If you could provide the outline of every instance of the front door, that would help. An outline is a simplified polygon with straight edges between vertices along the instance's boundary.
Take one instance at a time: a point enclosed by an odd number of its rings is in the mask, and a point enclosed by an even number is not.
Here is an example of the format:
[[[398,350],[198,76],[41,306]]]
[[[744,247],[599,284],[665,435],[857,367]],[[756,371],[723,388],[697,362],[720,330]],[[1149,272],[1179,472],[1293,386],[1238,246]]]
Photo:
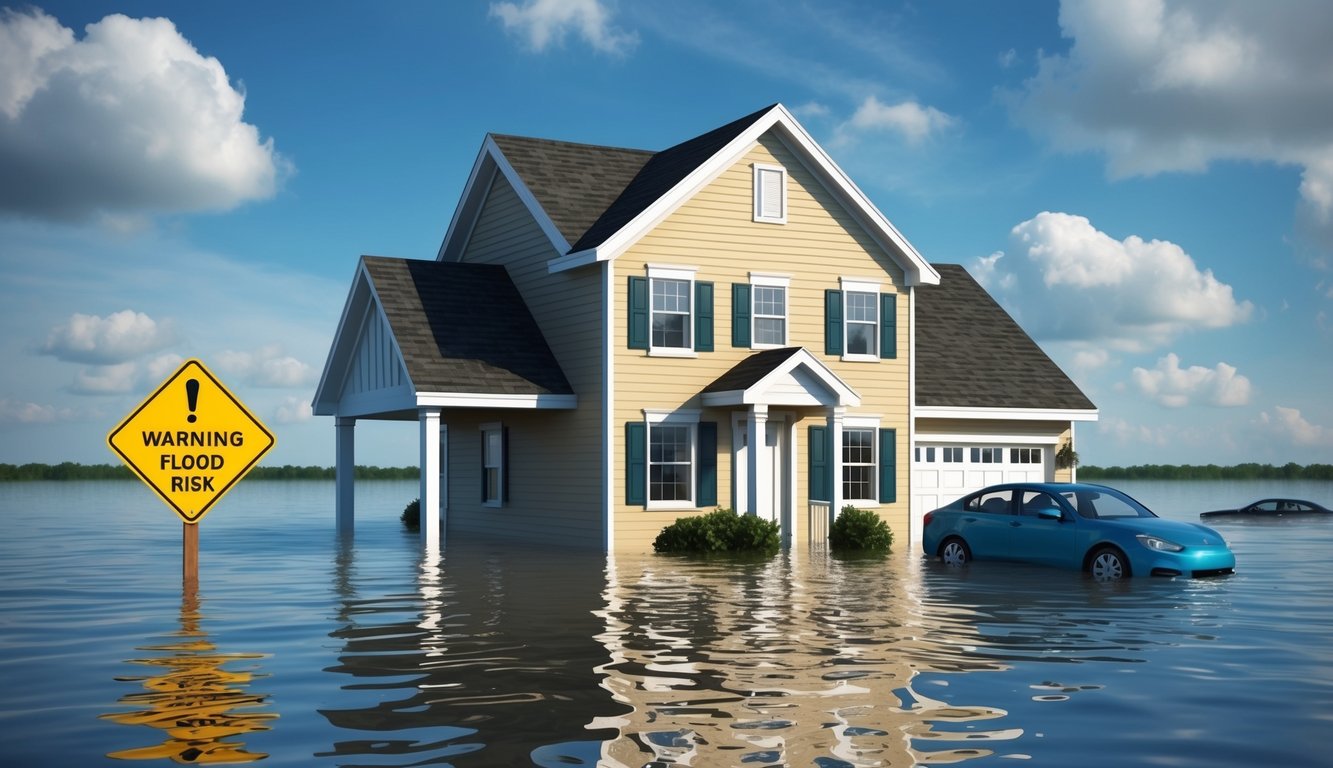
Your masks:
[[[788,418],[770,416],[765,425],[764,447],[757,464],[757,481],[755,485],[755,504],[752,510],[749,478],[750,462],[748,439],[748,420],[742,419],[733,420],[733,496],[736,510],[743,514],[753,513],[765,519],[779,522],[784,542],[790,543],[792,501],[790,428]]]

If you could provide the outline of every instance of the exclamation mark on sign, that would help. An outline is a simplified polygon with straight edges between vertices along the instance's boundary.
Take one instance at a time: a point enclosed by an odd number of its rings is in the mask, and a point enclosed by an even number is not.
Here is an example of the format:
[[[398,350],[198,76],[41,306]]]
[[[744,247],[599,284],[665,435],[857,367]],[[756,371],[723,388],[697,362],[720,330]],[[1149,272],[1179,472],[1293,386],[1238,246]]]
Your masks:
[[[191,413],[187,417],[187,422],[192,423],[196,423],[197,417],[194,412],[197,407],[197,403],[199,388],[199,383],[197,379],[188,379],[185,383],[188,406]]]

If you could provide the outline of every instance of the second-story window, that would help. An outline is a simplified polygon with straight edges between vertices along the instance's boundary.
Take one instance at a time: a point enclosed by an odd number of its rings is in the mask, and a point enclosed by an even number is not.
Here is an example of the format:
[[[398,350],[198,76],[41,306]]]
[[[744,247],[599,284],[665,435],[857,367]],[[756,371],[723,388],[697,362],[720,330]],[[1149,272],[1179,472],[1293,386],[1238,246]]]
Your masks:
[[[845,295],[846,307],[846,355],[877,356],[878,302],[878,293],[847,291]]]
[[[651,305],[651,344],[653,348],[668,348],[689,349],[691,322],[690,281],[675,279],[651,279],[652,298]]]
[[[695,280],[696,269],[689,267],[646,265],[647,277],[630,275],[628,303],[629,314],[627,332],[629,348],[647,350],[650,355],[688,356],[713,350],[713,283]]]

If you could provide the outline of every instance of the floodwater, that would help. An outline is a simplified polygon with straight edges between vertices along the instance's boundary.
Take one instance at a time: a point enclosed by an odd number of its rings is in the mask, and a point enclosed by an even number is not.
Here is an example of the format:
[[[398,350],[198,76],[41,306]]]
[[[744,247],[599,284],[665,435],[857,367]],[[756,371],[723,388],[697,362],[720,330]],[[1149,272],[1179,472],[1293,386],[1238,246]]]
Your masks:
[[[157,765],[253,761],[288,766],[908,766],[920,764],[1087,766],[1333,766],[1333,519],[1219,523],[1239,559],[1235,576],[1197,581],[1138,579],[1103,586],[1075,573],[984,562],[956,571],[925,560],[902,541],[886,560],[843,560],[803,547],[763,561],[694,560],[645,554],[574,554],[460,541],[427,558],[397,517],[417,491],[410,481],[359,485],[356,536],[341,542],[334,533],[333,483],[245,481],[202,521],[198,592],[185,592],[180,573],[181,523],[145,486],[127,482],[0,483],[0,766]],[[1198,511],[1280,493],[1333,503],[1333,483],[1124,483],[1117,483],[1167,517],[1192,520]]]

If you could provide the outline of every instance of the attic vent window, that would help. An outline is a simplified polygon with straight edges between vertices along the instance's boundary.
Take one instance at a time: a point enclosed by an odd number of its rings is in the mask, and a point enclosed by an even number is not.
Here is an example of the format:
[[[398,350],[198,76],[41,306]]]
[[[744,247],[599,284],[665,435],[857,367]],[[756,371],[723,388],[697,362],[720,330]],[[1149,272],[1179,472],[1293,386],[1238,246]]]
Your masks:
[[[784,168],[778,166],[754,164],[754,221],[761,222],[785,224],[787,215],[786,173]]]

